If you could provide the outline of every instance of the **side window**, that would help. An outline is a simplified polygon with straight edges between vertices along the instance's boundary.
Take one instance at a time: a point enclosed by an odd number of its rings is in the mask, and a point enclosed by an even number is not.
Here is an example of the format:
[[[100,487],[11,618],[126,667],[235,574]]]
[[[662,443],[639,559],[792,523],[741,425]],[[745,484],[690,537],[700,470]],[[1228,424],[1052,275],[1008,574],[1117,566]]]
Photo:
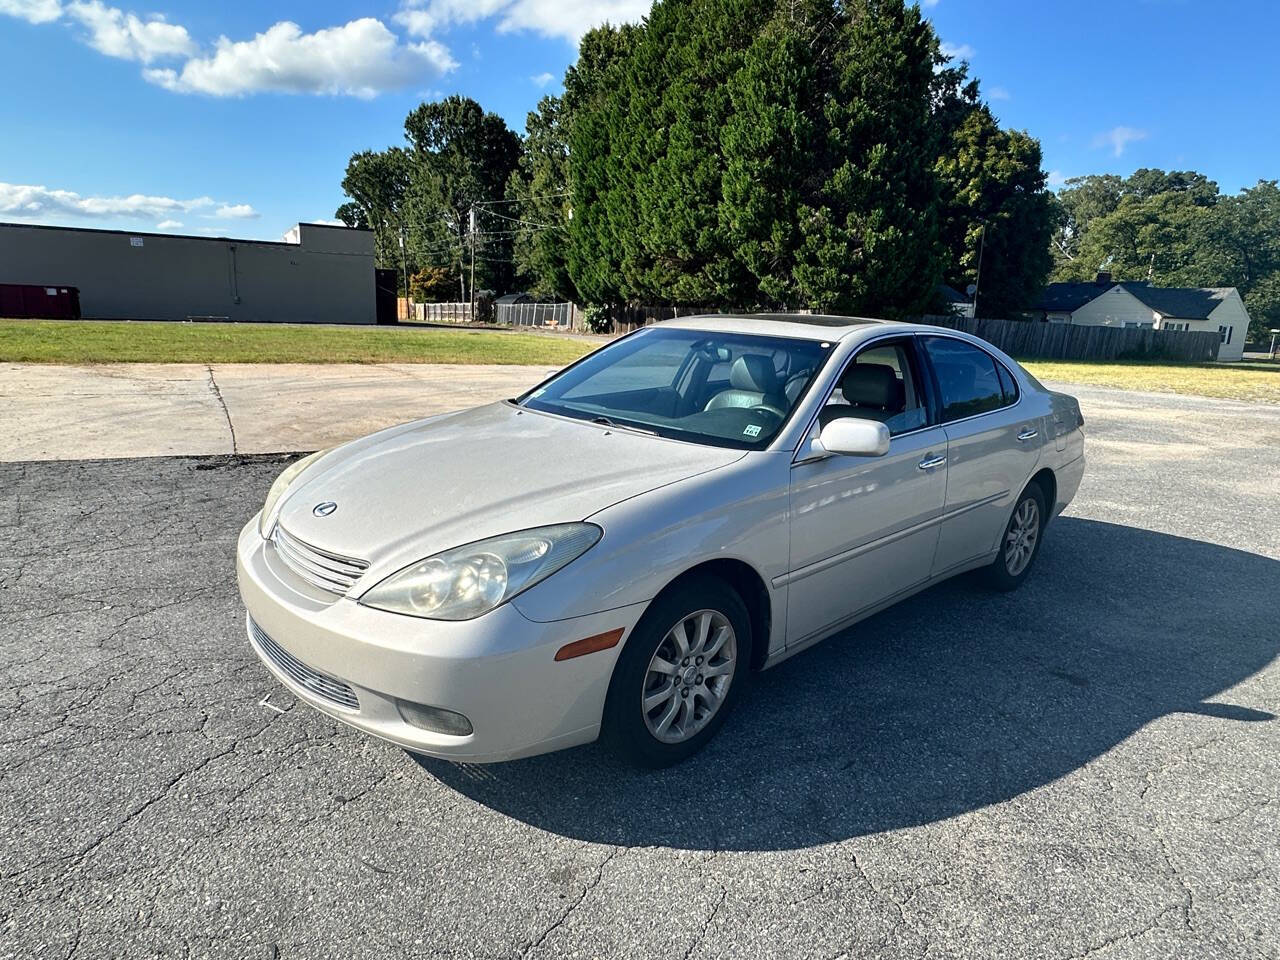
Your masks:
[[[943,422],[948,422],[998,409],[1006,404],[1004,390],[995,360],[985,352],[963,341],[939,337],[928,337],[923,340],[938,381],[941,397]]]
[[[879,420],[887,426],[892,436],[927,426],[928,416],[909,340],[876,345],[860,352],[849,362],[819,415],[822,426],[839,417]]]
[[[1011,405],[1017,401],[1019,396],[1018,388],[1016,382],[1009,371],[998,361],[996,361],[996,367],[999,380],[1002,388],[1005,405]]]

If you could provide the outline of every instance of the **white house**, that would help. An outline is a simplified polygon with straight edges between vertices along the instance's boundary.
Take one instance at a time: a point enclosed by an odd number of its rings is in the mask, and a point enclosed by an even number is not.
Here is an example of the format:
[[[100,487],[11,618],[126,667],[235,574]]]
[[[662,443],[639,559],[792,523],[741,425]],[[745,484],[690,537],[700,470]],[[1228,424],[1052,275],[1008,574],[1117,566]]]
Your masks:
[[[1048,322],[1131,327],[1143,327],[1176,331],[1208,331],[1218,333],[1220,340],[1218,359],[1224,361],[1241,361],[1250,318],[1236,288],[1188,288],[1156,287],[1144,282],[1114,282],[1104,272],[1094,282],[1049,284],[1032,311]]]

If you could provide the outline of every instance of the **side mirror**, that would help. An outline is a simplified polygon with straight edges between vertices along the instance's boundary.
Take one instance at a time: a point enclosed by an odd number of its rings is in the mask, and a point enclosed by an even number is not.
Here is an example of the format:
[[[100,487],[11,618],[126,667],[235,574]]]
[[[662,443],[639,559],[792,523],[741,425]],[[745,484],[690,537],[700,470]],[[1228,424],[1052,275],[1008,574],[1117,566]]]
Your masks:
[[[890,449],[890,435],[886,425],[878,421],[846,417],[831,420],[821,431],[818,440],[825,451],[832,454],[848,456],[884,456]]]

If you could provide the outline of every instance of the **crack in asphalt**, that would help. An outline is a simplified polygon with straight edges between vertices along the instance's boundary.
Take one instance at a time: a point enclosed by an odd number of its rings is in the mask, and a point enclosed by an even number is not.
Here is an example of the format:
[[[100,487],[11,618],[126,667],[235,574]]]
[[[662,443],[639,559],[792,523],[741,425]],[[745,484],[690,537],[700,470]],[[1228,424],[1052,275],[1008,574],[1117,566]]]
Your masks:
[[[237,441],[235,431],[230,412],[215,378],[212,366],[206,365],[209,386],[213,395],[222,411],[227,425],[231,440],[231,455],[238,454]]]
[[[596,867],[591,881],[584,885],[580,893],[555,921],[544,929],[540,934],[520,951],[521,960],[526,960],[534,950],[540,949],[550,935],[559,929],[587,898],[602,880],[605,868],[627,848],[614,847]]]

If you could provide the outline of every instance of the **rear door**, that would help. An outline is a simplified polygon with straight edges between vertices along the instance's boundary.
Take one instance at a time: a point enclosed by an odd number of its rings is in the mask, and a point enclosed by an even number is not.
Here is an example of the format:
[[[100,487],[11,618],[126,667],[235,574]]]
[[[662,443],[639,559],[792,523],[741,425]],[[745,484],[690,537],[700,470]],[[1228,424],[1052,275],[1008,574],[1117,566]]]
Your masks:
[[[1016,498],[1036,468],[1044,440],[1041,421],[1021,400],[1015,378],[991,354],[960,338],[929,335],[920,338],[939,395],[940,415],[947,439],[948,472],[945,505],[932,572],[937,576],[996,550]]]

